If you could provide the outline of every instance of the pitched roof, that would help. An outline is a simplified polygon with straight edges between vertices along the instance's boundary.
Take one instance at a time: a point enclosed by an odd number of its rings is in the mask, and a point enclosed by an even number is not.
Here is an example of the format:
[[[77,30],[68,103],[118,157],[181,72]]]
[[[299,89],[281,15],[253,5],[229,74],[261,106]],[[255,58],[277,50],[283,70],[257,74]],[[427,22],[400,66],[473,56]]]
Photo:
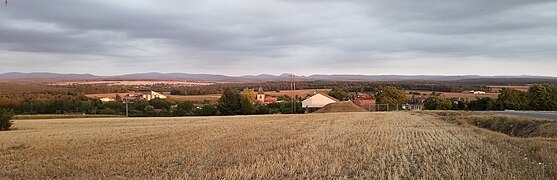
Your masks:
[[[332,100],[339,102],[340,100],[337,99],[327,94],[323,93],[317,93],[320,94]]]
[[[265,94],[265,93],[262,87],[259,87],[257,94]]]

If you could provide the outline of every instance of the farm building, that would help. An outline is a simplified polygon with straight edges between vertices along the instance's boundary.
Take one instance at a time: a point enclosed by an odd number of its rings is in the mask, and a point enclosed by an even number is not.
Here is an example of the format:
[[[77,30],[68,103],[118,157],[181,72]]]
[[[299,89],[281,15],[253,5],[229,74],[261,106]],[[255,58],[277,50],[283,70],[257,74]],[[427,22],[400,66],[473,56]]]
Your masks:
[[[146,100],[148,101],[157,98],[164,99],[168,98],[166,96],[160,93],[159,93],[152,91],[146,91],[141,94],[128,94],[123,98],[128,101],[142,100]]]
[[[319,93],[317,94],[312,96],[302,101],[302,107],[305,108],[320,108],[332,103],[339,102],[339,100],[335,99],[335,98],[325,94]]]
[[[158,98],[163,99],[167,98],[166,96],[156,92],[152,91],[145,91],[147,92],[143,92],[142,97],[144,99],[148,101],[152,99]]]
[[[465,91],[462,93],[476,94],[486,94],[486,92],[482,91],[477,91],[471,90],[473,91]]]
[[[115,99],[106,97],[99,99],[101,102],[111,102],[115,101]]]

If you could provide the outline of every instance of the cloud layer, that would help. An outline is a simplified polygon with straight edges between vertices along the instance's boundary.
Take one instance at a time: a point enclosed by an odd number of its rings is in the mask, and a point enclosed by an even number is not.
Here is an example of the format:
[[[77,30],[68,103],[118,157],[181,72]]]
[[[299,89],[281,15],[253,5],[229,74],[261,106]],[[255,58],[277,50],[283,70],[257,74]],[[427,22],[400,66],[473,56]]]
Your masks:
[[[514,75],[521,74],[557,76],[557,16],[557,2],[538,0],[464,0],[454,1],[432,0],[418,1],[348,0],[344,1],[314,0],[206,0],[202,1],[182,0],[157,1],[139,0],[80,0],[24,0],[9,2],[9,6],[0,8],[0,72],[19,71],[25,72],[40,71],[84,73],[107,75],[137,72],[167,72],[216,73],[232,75],[292,72],[300,74],[334,74],[449,74]]]

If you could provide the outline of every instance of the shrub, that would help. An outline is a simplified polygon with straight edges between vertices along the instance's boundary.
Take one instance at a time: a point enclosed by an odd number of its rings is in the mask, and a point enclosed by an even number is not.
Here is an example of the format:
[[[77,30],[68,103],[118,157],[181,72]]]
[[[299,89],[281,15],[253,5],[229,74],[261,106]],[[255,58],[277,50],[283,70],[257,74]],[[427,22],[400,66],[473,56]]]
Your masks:
[[[177,116],[184,116],[193,114],[193,110],[194,106],[192,102],[188,101],[184,101],[186,102],[182,102],[178,103],[176,108],[173,112],[174,115]]]
[[[108,107],[105,108],[100,111],[99,110],[99,114],[105,114],[114,115],[118,114],[118,112]]]
[[[487,97],[483,97],[472,101],[468,104],[468,108],[469,110],[482,111],[495,110],[496,106],[496,102],[494,99]]]
[[[217,113],[217,108],[215,106],[211,105],[205,105],[199,109],[196,109],[195,111],[195,115],[202,116],[209,116],[216,115]]]
[[[431,96],[433,97],[429,97],[425,102],[424,107],[429,110],[448,110],[452,108],[452,102],[448,99],[441,97],[435,96]]]
[[[0,131],[7,131],[11,127],[13,123],[12,118],[14,114],[12,110],[2,109],[0,109]]]

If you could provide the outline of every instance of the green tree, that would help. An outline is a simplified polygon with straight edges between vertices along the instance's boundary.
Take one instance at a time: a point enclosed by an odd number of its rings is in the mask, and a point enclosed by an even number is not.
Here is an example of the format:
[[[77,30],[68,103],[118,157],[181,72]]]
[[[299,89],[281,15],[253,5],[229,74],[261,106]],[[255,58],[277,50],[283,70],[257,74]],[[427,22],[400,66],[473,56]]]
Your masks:
[[[292,101],[282,101],[284,102],[280,102],[280,113],[283,114],[292,114]],[[297,114],[304,113],[304,110],[302,106],[301,102],[297,101],[296,104],[296,108],[294,114]]]
[[[189,115],[193,113],[193,110],[194,106],[192,102],[188,101],[186,101],[178,103],[176,108],[173,113],[174,113],[175,116],[184,116]]]
[[[216,115],[218,110],[217,109],[215,106],[211,105],[204,105],[204,106],[200,108],[195,110],[195,115],[202,116],[211,116]]]
[[[469,110],[483,111],[490,110],[495,110],[496,108],[496,102],[494,99],[487,97],[483,97],[469,102],[468,107]]]
[[[270,114],[270,108],[264,105],[259,104],[257,105],[256,106],[256,110],[257,108],[256,114]]]
[[[5,131],[9,130],[9,128],[13,125],[12,118],[14,114],[12,110],[2,109],[0,109],[0,131]]]
[[[506,109],[519,110],[524,110],[529,109],[529,101],[528,94],[525,92],[513,89],[506,88],[502,88],[504,89],[501,89],[500,93],[496,102],[497,106],[497,109],[502,110]]]
[[[241,93],[249,102],[250,103],[255,104],[256,102],[257,94],[253,89],[245,88]]]
[[[183,94],[182,91],[181,91],[177,89],[174,89],[170,91],[170,94],[173,95],[182,95]]]
[[[222,115],[237,115],[242,114],[242,106],[243,108],[242,99],[242,95],[241,95],[235,91],[230,89],[226,89],[219,100],[218,99],[218,104],[217,108],[221,114]]]
[[[146,106],[144,109],[145,115],[150,116],[156,116],[156,112],[154,107],[150,105]]]
[[[549,111],[553,110],[557,110],[557,88],[552,86],[548,84],[538,84],[531,86],[528,91],[530,102],[530,107],[534,109],[535,110],[545,110]]]
[[[388,104],[389,106],[389,110],[393,110],[397,108],[395,107],[399,105],[405,104],[408,98],[407,97],[405,92],[396,88],[397,87],[391,86],[386,86],[382,91],[377,94],[377,102],[380,104]]]
[[[427,99],[424,104],[424,107],[429,110],[449,110],[452,108],[452,104],[451,100],[448,99],[443,97],[436,96],[432,96]]]
[[[466,103],[463,99],[459,98],[452,98],[454,99],[450,99],[450,100],[452,104],[452,106],[451,110],[465,110],[466,108]]]
[[[340,88],[336,88],[336,87],[332,89],[328,94],[328,95],[333,97],[339,100],[349,100],[351,97],[351,95],[342,89]]]
[[[257,112],[257,108],[255,107],[254,103],[250,102],[250,101],[247,96],[243,95],[242,94],[240,98],[241,104],[241,114],[244,115],[248,115],[255,114]]]
[[[118,112],[111,108],[107,107],[105,108],[100,111],[99,110],[99,114],[105,114],[114,115],[118,114]]]
[[[149,101],[149,105],[153,106],[156,109],[162,109],[169,110],[172,104],[171,102],[164,99],[156,98],[154,99],[153,99]]]

